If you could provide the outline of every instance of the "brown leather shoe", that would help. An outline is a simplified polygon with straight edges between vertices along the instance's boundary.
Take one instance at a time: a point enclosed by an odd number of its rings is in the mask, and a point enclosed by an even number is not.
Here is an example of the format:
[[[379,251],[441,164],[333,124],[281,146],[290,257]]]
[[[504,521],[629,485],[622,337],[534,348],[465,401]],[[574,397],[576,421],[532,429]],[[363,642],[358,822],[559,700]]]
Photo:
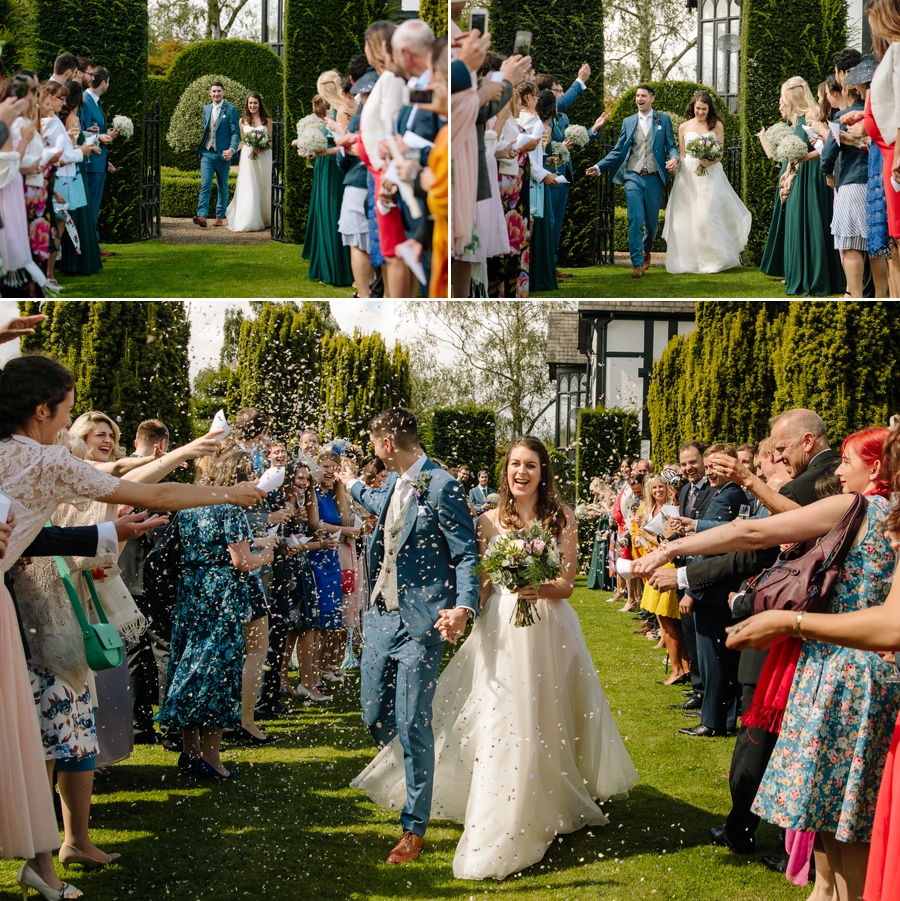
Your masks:
[[[556,275],[558,281],[568,279],[573,277],[574,275],[561,272],[562,271],[557,270]]]
[[[643,277],[644,273],[644,267],[639,265],[635,267],[632,274],[632,278],[636,278],[635,279]]]
[[[391,864],[408,863],[417,859],[421,852],[424,842],[423,837],[414,834],[407,830],[403,834],[400,840],[391,852],[386,861]]]
[[[195,224],[203,228],[207,228],[207,219],[204,217],[196,216],[192,218],[194,223]]]
[[[220,218],[216,218],[216,219],[213,224],[213,227],[223,227],[224,225],[223,220]]]
[[[650,268],[651,262],[651,252],[644,252],[644,260],[643,267],[645,270]]]

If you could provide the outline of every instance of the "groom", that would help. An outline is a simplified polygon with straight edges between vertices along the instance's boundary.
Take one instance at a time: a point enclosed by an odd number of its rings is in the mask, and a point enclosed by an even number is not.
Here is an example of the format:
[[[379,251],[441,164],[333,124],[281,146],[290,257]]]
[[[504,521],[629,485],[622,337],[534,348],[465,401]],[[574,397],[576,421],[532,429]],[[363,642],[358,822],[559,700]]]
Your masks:
[[[455,643],[478,608],[481,581],[475,571],[479,560],[473,521],[461,483],[428,459],[419,441],[415,416],[404,408],[393,408],[376,415],[368,428],[376,456],[384,462],[390,473],[382,489],[368,488],[356,478],[347,483],[352,498],[378,517],[369,550],[372,606],[367,615],[361,665],[361,699],[363,720],[380,748],[399,734],[405,768],[407,799],[400,816],[403,835],[386,860],[389,864],[411,862],[419,856],[430,815],[435,764],[431,709],[443,653],[443,640]]]
[[[631,277],[639,279],[650,266],[652,245],[657,233],[662,192],[670,173],[674,174],[681,163],[669,115],[653,111],[654,89],[648,85],[639,85],[636,94],[637,114],[624,119],[617,143],[602,161],[586,170],[588,176],[598,175],[608,170],[612,172],[614,183],[625,186],[629,232],[629,249],[634,270]]]
[[[221,83],[213,82],[210,88],[211,103],[206,105],[203,111],[204,131],[197,153],[200,160],[201,184],[197,216],[192,221],[204,229],[207,225],[207,215],[213,175],[216,177],[217,191],[216,218],[213,227],[222,227],[229,196],[228,178],[231,159],[237,149],[240,139],[239,115],[236,108],[224,100],[224,89]]]

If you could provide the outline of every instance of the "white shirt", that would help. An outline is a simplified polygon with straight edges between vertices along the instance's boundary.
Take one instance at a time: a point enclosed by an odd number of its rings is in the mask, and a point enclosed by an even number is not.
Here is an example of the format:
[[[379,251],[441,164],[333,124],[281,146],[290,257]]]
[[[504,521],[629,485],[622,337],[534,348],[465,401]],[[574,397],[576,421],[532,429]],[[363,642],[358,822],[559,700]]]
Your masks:
[[[427,460],[427,455],[423,453],[405,472],[399,475],[394,487],[391,499],[391,503],[395,518],[403,508],[414,489],[415,482],[422,470]]]
[[[651,129],[653,113],[652,109],[647,113],[638,113],[639,119],[639,124],[644,135],[647,135]]]

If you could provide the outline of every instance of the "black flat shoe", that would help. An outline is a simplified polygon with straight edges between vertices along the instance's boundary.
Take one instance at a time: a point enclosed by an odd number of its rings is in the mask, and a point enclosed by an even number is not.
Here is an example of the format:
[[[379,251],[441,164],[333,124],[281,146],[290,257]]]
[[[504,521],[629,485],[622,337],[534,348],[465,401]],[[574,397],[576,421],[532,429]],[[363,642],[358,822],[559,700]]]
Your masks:
[[[702,706],[702,699],[697,696],[693,696],[682,704],[678,705],[668,705],[668,709],[675,710],[699,710]]]
[[[712,827],[709,831],[710,839],[716,844],[726,847],[734,853],[747,855],[755,853],[755,848],[752,842],[746,846],[738,846],[729,837],[724,827]]]
[[[682,714],[684,717],[691,718],[698,718],[702,715],[700,710],[689,710],[687,711],[683,711]]]
[[[788,858],[782,858],[771,855],[763,855],[761,859],[764,866],[765,866],[772,871],[783,875],[786,871],[788,862]]]
[[[679,734],[683,734],[693,737],[719,737],[723,734],[702,724],[700,724],[692,728],[684,728],[678,730]]]

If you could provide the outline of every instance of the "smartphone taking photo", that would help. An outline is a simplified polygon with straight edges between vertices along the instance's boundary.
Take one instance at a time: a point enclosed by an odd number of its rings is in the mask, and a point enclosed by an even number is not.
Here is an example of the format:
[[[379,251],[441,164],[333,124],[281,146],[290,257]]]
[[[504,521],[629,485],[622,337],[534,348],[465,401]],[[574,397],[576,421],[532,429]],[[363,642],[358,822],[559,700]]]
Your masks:
[[[479,8],[475,7],[470,11],[469,24],[469,33],[477,29],[482,37],[488,30],[488,10],[485,8]]]
[[[520,30],[516,32],[513,55],[531,56],[532,40],[533,35],[531,31]]]

